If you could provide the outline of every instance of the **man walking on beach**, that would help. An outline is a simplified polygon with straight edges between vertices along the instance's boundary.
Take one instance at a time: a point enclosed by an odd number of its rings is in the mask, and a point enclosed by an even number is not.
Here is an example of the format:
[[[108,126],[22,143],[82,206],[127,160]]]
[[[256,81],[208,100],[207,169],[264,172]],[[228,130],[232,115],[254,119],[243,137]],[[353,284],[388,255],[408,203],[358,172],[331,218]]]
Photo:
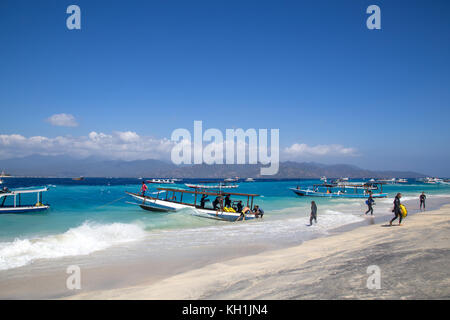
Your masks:
[[[421,211],[423,206],[423,210],[425,210],[425,206],[426,196],[424,192],[421,192],[423,193],[419,196],[420,204],[420,209]]]
[[[313,224],[313,219],[317,224],[317,207],[315,201],[312,201],[311,203],[311,207],[310,222],[310,226],[314,225]]]
[[[395,215],[395,217],[394,218],[390,220],[390,226],[392,226],[392,222],[398,218],[399,218],[399,226],[400,226],[402,221],[402,217],[400,205],[401,205],[400,199],[401,197],[401,193],[398,193],[395,198],[394,201],[394,206],[393,211]]]
[[[368,209],[365,213],[367,216],[367,212],[368,213],[370,212],[372,216],[373,214],[373,206],[375,203],[375,202],[372,196],[372,193],[370,193],[368,200],[367,199],[366,203],[368,207]]]

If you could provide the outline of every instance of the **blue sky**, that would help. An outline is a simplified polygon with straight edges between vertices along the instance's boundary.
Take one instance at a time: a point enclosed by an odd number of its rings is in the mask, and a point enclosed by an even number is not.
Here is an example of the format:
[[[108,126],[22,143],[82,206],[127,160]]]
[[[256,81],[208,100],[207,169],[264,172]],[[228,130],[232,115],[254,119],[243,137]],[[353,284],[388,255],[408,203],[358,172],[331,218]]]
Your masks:
[[[434,175],[450,176],[449,120],[450,94],[450,3],[446,1],[247,1],[79,1],[4,1],[0,2],[0,111],[3,119],[0,129],[5,148],[5,136],[16,134],[27,138],[40,136],[52,139],[58,137],[86,137],[93,131],[110,135],[116,132],[136,132],[139,136],[160,139],[169,138],[175,128],[192,128],[194,120],[203,120],[204,128],[280,128],[280,147],[289,149],[293,144],[320,145],[338,145],[356,150],[355,154],[298,154],[295,159],[328,163],[349,163],[372,169],[414,170]],[[80,6],[82,14],[82,30],[67,30],[66,25],[66,7],[72,4]],[[371,3],[381,7],[381,30],[368,30],[366,9]],[[56,126],[46,119],[60,113],[73,115],[77,126]],[[22,153],[17,146],[17,157]]]

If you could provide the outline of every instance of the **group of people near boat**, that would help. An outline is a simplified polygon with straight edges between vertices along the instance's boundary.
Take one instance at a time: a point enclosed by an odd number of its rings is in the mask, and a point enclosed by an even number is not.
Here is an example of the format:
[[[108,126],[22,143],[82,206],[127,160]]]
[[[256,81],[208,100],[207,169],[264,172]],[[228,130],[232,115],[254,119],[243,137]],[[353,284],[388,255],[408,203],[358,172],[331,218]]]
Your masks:
[[[239,218],[244,218],[246,214],[254,214],[256,218],[262,218],[265,212],[257,205],[253,206],[253,211],[248,205],[244,206],[242,200],[234,201],[234,206],[230,197],[230,194],[226,194],[225,197],[220,195],[216,197],[212,203],[213,210],[220,210],[223,201],[223,208],[226,212],[227,209],[231,209],[235,212],[241,214]],[[203,194],[200,203],[200,208],[205,208],[206,201],[209,201],[208,196],[209,195]]]

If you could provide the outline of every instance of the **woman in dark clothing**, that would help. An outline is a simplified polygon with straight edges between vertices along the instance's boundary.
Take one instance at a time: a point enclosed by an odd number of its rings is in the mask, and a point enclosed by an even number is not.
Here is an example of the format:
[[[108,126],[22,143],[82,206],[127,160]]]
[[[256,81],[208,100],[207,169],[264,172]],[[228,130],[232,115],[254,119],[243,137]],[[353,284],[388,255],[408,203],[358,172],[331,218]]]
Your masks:
[[[317,224],[317,207],[315,201],[312,201],[311,204],[311,210],[310,221],[310,225],[311,227],[313,223],[313,219]]]
[[[425,206],[426,196],[424,192],[423,191],[419,198],[420,200],[420,210],[422,210],[422,206],[425,211]]]
[[[394,201],[394,207],[393,211],[395,215],[395,217],[394,218],[390,220],[390,224],[392,227],[392,222],[398,218],[399,218],[399,225],[401,225],[402,220],[402,216],[400,207],[401,201],[400,203],[401,193],[398,193],[395,198]]]
[[[236,208],[236,212],[241,213],[243,208],[242,202],[240,199],[239,202],[237,204]]]
[[[206,198],[209,197],[205,194],[203,194],[201,199],[200,202],[200,207],[202,208],[206,207],[205,206],[206,201],[210,201]]]
[[[229,194],[225,196],[225,207],[231,207],[231,201],[230,196]]]

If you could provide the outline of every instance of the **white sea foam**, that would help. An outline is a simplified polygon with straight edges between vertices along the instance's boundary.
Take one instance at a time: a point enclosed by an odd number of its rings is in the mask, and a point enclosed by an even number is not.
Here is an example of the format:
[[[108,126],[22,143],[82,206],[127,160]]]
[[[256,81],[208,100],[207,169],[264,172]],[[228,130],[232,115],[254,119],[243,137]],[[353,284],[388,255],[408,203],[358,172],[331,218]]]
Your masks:
[[[16,239],[11,242],[4,242],[0,243],[0,270],[5,270],[20,267],[29,264],[38,259],[48,259],[79,255],[87,255],[93,252],[105,249],[118,244],[139,240],[144,238],[146,233],[141,227],[133,224],[114,223],[103,225],[86,222],[78,227],[69,229],[67,232],[60,234],[31,239]]]

